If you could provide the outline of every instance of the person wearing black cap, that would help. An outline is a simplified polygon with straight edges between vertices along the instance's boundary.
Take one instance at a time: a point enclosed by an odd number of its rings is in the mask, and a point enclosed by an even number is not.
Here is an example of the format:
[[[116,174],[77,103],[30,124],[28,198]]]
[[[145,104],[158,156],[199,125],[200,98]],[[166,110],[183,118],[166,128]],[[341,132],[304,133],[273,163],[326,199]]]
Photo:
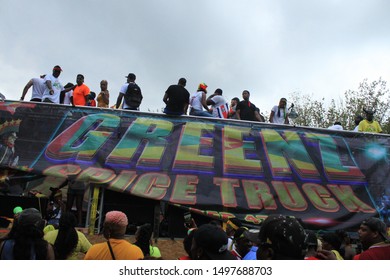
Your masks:
[[[367,219],[362,222],[358,231],[360,241],[361,241],[364,251],[360,254],[354,257],[355,260],[390,260],[390,245],[388,236],[386,232],[387,228],[385,223],[379,219],[374,217],[372,217]]]
[[[358,131],[361,132],[381,133],[382,131],[382,129],[378,121],[374,120],[374,115],[376,111],[374,111],[367,109],[363,109],[366,115],[366,118],[359,123],[358,127]]]
[[[132,106],[132,104],[127,104],[126,99],[126,95],[132,94],[136,92],[140,95],[141,101],[138,102],[141,103],[142,99],[142,93],[140,88],[135,82],[136,78],[136,74],[130,73],[125,77],[127,78],[127,82],[123,85],[122,86],[119,93],[116,104],[116,109],[137,110],[138,112],[139,108],[139,104]],[[122,99],[125,99],[122,105],[121,107]],[[134,89],[131,92],[130,89]]]
[[[211,224],[203,224],[202,226],[198,227],[194,234],[192,243],[191,252],[191,256],[193,260],[236,260],[236,259],[227,248],[228,238],[225,232],[221,228]]]

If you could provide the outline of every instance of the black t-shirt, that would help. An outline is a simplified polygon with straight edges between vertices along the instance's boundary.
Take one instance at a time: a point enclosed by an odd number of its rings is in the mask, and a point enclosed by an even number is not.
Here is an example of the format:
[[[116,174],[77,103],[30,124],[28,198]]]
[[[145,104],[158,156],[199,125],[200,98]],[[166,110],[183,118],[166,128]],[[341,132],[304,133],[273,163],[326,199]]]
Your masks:
[[[244,101],[241,101],[237,104],[236,111],[240,110],[240,119],[243,120],[253,121],[257,121],[256,117],[255,116],[255,111],[258,111],[257,107],[249,101],[248,101],[242,100]]]
[[[180,113],[185,113],[183,112],[184,106],[185,104],[189,104],[189,100],[190,96],[189,92],[183,86],[179,85],[170,85],[166,92],[168,97],[168,102],[166,106],[166,109],[171,112]]]

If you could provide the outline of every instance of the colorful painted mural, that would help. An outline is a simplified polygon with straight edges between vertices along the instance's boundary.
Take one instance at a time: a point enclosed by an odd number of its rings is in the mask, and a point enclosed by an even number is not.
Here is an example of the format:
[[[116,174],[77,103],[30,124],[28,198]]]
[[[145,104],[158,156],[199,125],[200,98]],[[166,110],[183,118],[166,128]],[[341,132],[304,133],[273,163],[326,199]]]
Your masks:
[[[264,123],[214,119],[185,116],[180,117],[120,110],[69,106],[38,103],[4,101],[0,105],[0,135],[3,141],[0,147],[0,161],[2,173],[2,192],[11,191],[16,178],[24,178],[29,182],[21,191],[36,190],[46,194],[50,187],[60,186],[70,175],[78,180],[101,185],[105,188],[126,194],[166,202],[217,217],[235,216],[256,224],[272,212],[295,216],[314,228],[338,229],[355,227],[366,217],[380,215],[388,222],[389,204],[386,199],[390,196],[389,161],[390,136],[381,134],[369,134]]]

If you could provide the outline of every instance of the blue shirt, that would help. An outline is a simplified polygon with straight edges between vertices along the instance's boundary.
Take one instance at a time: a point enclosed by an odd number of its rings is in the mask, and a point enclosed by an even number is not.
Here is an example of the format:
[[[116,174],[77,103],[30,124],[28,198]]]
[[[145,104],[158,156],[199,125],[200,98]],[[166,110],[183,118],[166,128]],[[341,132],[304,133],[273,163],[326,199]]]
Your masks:
[[[256,246],[252,246],[251,249],[245,256],[242,260],[257,260],[256,255],[256,251],[257,253],[258,247]]]

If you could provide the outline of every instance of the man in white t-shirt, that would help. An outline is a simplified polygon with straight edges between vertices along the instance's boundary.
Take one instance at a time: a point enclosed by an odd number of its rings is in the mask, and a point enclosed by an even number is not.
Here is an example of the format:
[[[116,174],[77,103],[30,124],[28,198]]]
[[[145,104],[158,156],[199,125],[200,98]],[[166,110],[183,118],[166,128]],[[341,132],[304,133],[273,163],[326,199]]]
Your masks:
[[[46,88],[45,80],[44,79],[46,75],[42,75],[38,78],[32,78],[25,86],[23,90],[22,95],[20,99],[21,100],[23,101],[30,87],[32,87],[32,95],[30,101],[39,102],[41,102],[43,94]]]
[[[207,105],[211,105],[213,110],[212,115],[213,113],[213,117],[218,118],[228,118],[229,106],[226,100],[222,95],[222,90],[218,87],[213,94],[207,98],[206,103]]]
[[[341,122],[337,121],[331,126],[327,128],[329,129],[336,130],[343,130],[343,128],[341,124]]]
[[[52,74],[48,75],[45,76],[45,80],[46,88],[43,94],[42,100],[43,102],[60,104],[60,95],[64,88],[60,80],[59,79],[60,73],[61,75],[62,70],[60,66],[56,65],[57,66],[54,66]]]
[[[129,103],[128,105],[126,102],[125,94],[126,95],[129,85],[132,86],[138,90],[142,97],[141,88],[135,83],[136,77],[137,76],[133,73],[130,73],[126,76],[125,77],[127,78],[127,82],[123,85],[121,87],[117,100],[116,105],[116,109],[120,109],[133,110],[139,111],[139,105],[136,107],[131,107]],[[122,104],[122,100],[123,98],[123,102]]]

